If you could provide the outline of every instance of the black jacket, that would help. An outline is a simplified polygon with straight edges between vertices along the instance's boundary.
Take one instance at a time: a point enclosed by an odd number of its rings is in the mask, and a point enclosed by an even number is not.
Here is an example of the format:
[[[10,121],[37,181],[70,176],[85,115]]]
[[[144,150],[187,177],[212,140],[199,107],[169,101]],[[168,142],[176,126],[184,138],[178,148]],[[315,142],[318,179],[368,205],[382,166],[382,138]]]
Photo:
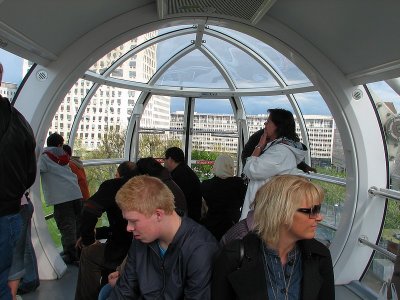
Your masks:
[[[242,178],[234,176],[223,179],[216,176],[208,180],[204,180],[201,184],[202,195],[208,207],[207,214],[202,222],[210,232],[212,232],[219,241],[223,235],[229,229],[239,220],[241,214],[240,209],[243,204],[246,188],[245,184]]]
[[[105,259],[109,262],[119,265],[126,255],[130,246],[132,239],[132,234],[126,231],[127,221],[123,219],[122,212],[116,203],[115,198],[116,194],[121,187],[127,182],[129,178],[121,178],[116,178],[104,181],[100,186],[97,192],[91,196],[88,200],[84,201],[84,205],[82,213],[80,234],[81,232],[82,242],[85,245],[91,245],[95,240],[95,235],[94,230],[99,217],[106,211],[109,223],[109,228],[105,251]]]
[[[199,223],[201,217],[202,197],[200,184],[200,180],[194,171],[188,166],[184,163],[180,163],[171,173],[172,178],[175,182],[180,188],[183,192],[185,196],[187,205],[188,216]]]
[[[210,289],[213,261],[214,257],[218,250],[218,244],[214,237],[203,227],[189,218],[183,217],[181,225],[166,252],[164,258],[160,257],[157,241],[147,244],[134,240],[128,254],[128,258],[124,271],[118,281],[109,299],[163,299],[178,300],[182,299],[193,300],[210,300]]]
[[[241,267],[239,269],[239,256],[240,240],[236,240],[226,246],[216,261],[214,269],[212,288],[212,299],[219,300],[263,300],[268,299],[268,295],[264,269],[264,262],[261,247],[261,241],[257,235],[251,233],[243,238],[244,248],[244,256]],[[298,244],[302,252],[302,267],[303,275],[301,289],[301,299],[306,300],[335,300],[334,287],[334,278],[331,258],[329,250],[319,242],[314,239],[298,241]]]
[[[29,124],[22,115],[10,103],[7,98],[0,97],[0,216],[15,214],[19,212],[21,198],[25,191],[34,183],[36,176],[36,171],[37,167],[35,153],[36,143],[32,129]]]

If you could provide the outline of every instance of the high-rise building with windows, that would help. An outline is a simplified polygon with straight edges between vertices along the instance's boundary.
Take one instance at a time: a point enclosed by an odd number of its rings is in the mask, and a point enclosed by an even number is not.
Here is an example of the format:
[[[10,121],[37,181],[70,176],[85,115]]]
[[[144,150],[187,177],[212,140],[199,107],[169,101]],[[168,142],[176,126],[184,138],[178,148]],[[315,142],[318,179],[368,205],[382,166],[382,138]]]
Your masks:
[[[82,147],[92,150],[97,148],[106,134],[111,131],[124,132],[127,128],[134,106],[141,92],[104,85],[100,85],[85,107],[78,125],[76,136]],[[77,115],[86,96],[93,86],[93,82],[79,78],[69,91],[60,105],[50,125],[49,132],[59,132],[67,142],[69,134],[73,125],[74,119]],[[147,82],[152,77],[156,70],[157,47],[153,45],[126,60],[111,71],[110,77],[139,82]],[[154,95],[149,101],[141,118],[141,127],[154,128],[168,128],[170,123],[170,97]],[[152,32],[128,41],[109,52],[95,63],[89,70],[102,75],[116,61],[126,53],[145,41],[153,37],[156,32]],[[24,65],[25,70],[30,67],[30,63],[25,60]]]

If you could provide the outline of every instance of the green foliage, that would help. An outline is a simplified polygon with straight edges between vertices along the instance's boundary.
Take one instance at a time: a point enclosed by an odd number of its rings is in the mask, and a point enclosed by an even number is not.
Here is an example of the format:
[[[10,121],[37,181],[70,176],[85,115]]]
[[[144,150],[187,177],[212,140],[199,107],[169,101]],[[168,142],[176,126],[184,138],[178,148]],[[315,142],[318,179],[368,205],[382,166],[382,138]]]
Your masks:
[[[148,157],[160,158],[164,158],[165,150],[171,147],[182,147],[182,144],[180,140],[176,139],[167,140],[165,135],[149,134],[141,134],[139,138],[139,155],[141,158]]]
[[[394,200],[388,200],[384,228],[387,229],[400,229],[400,209],[399,202],[398,202]]]
[[[195,164],[197,165],[192,165],[192,168],[195,172],[201,181],[207,179],[208,179],[213,176],[212,175],[211,171],[212,169],[212,165],[207,165]],[[202,150],[193,150],[192,153],[192,160],[202,160],[215,161],[215,160],[220,153]]]

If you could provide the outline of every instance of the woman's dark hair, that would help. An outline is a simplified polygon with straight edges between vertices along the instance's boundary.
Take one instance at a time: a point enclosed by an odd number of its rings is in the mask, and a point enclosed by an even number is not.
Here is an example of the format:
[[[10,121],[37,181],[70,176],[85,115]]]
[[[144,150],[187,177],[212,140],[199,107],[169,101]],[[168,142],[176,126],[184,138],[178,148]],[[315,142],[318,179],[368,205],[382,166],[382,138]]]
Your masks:
[[[277,133],[277,138],[284,137],[285,137],[292,140],[296,142],[299,142],[300,140],[295,130],[295,123],[293,115],[290,111],[283,109],[278,108],[276,109],[269,109],[268,111],[270,120],[274,123],[277,128],[276,134]]]
[[[164,169],[164,168],[157,160],[152,157],[145,157],[147,158],[142,158],[138,160],[136,164],[139,172],[144,175],[148,175],[156,177],[158,177]]]

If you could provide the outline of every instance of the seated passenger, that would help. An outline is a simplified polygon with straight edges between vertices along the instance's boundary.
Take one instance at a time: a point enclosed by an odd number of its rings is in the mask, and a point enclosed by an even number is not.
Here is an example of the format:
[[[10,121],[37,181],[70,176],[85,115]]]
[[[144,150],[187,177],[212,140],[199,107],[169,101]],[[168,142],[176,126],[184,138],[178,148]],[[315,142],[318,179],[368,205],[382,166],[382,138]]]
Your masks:
[[[187,206],[188,216],[197,222],[200,222],[202,206],[202,201],[201,192],[200,181],[197,175],[185,162],[185,158],[183,150],[177,147],[171,147],[166,150],[165,155],[164,166],[168,169],[171,174],[172,178],[184,193],[187,202]]]
[[[118,190],[133,176],[138,175],[135,163],[129,161],[125,161],[118,166],[116,178],[104,181],[100,186],[97,192],[84,202],[80,232],[81,236],[78,240],[77,247],[82,249],[79,268],[78,278],[75,296],[76,300],[85,299],[83,300],[96,299],[100,288],[100,279],[102,275],[106,275],[110,272],[114,271],[126,256],[132,240],[132,235],[126,232],[127,223],[124,219],[121,211],[115,201],[115,197]],[[109,237],[105,243],[96,242],[95,231],[95,227],[98,220],[104,212],[106,212],[110,226],[109,233]]]
[[[206,300],[210,299],[210,288],[213,260],[218,248],[218,244],[214,237],[202,226],[187,217],[180,217],[175,211],[173,195],[169,188],[157,178],[145,175],[137,176],[126,183],[117,193],[116,200],[123,213],[124,218],[128,220],[127,230],[133,234],[134,239],[130,248],[126,265],[111,294],[109,299],[168,299],[172,300],[185,299],[193,299]]]
[[[202,195],[207,205],[208,209],[205,217],[202,222],[207,229],[215,236],[217,240],[221,239],[222,235],[238,221],[240,216],[240,209],[243,204],[246,188],[246,187],[242,178],[234,176],[234,161],[229,155],[223,154],[216,158],[212,171],[215,176],[211,179],[203,181],[201,185]]]
[[[305,299],[309,300],[318,299],[324,300],[335,299],[333,267],[329,250],[322,244],[314,239],[317,226],[322,219],[320,212],[321,204],[324,196],[323,189],[303,177],[291,175],[283,175],[274,177],[260,188],[256,194],[254,212],[254,233],[250,233],[241,240],[236,240],[226,245],[217,259],[214,268],[212,290],[213,299],[223,300],[240,299]]]
[[[152,157],[148,157],[146,158],[142,158],[137,161],[137,166],[139,173],[143,175],[147,175],[159,178],[163,183],[167,185],[174,195],[175,209],[179,216],[183,216],[187,214],[187,202],[185,196],[183,192],[180,188],[175,182],[166,168],[161,165],[157,160]]]

